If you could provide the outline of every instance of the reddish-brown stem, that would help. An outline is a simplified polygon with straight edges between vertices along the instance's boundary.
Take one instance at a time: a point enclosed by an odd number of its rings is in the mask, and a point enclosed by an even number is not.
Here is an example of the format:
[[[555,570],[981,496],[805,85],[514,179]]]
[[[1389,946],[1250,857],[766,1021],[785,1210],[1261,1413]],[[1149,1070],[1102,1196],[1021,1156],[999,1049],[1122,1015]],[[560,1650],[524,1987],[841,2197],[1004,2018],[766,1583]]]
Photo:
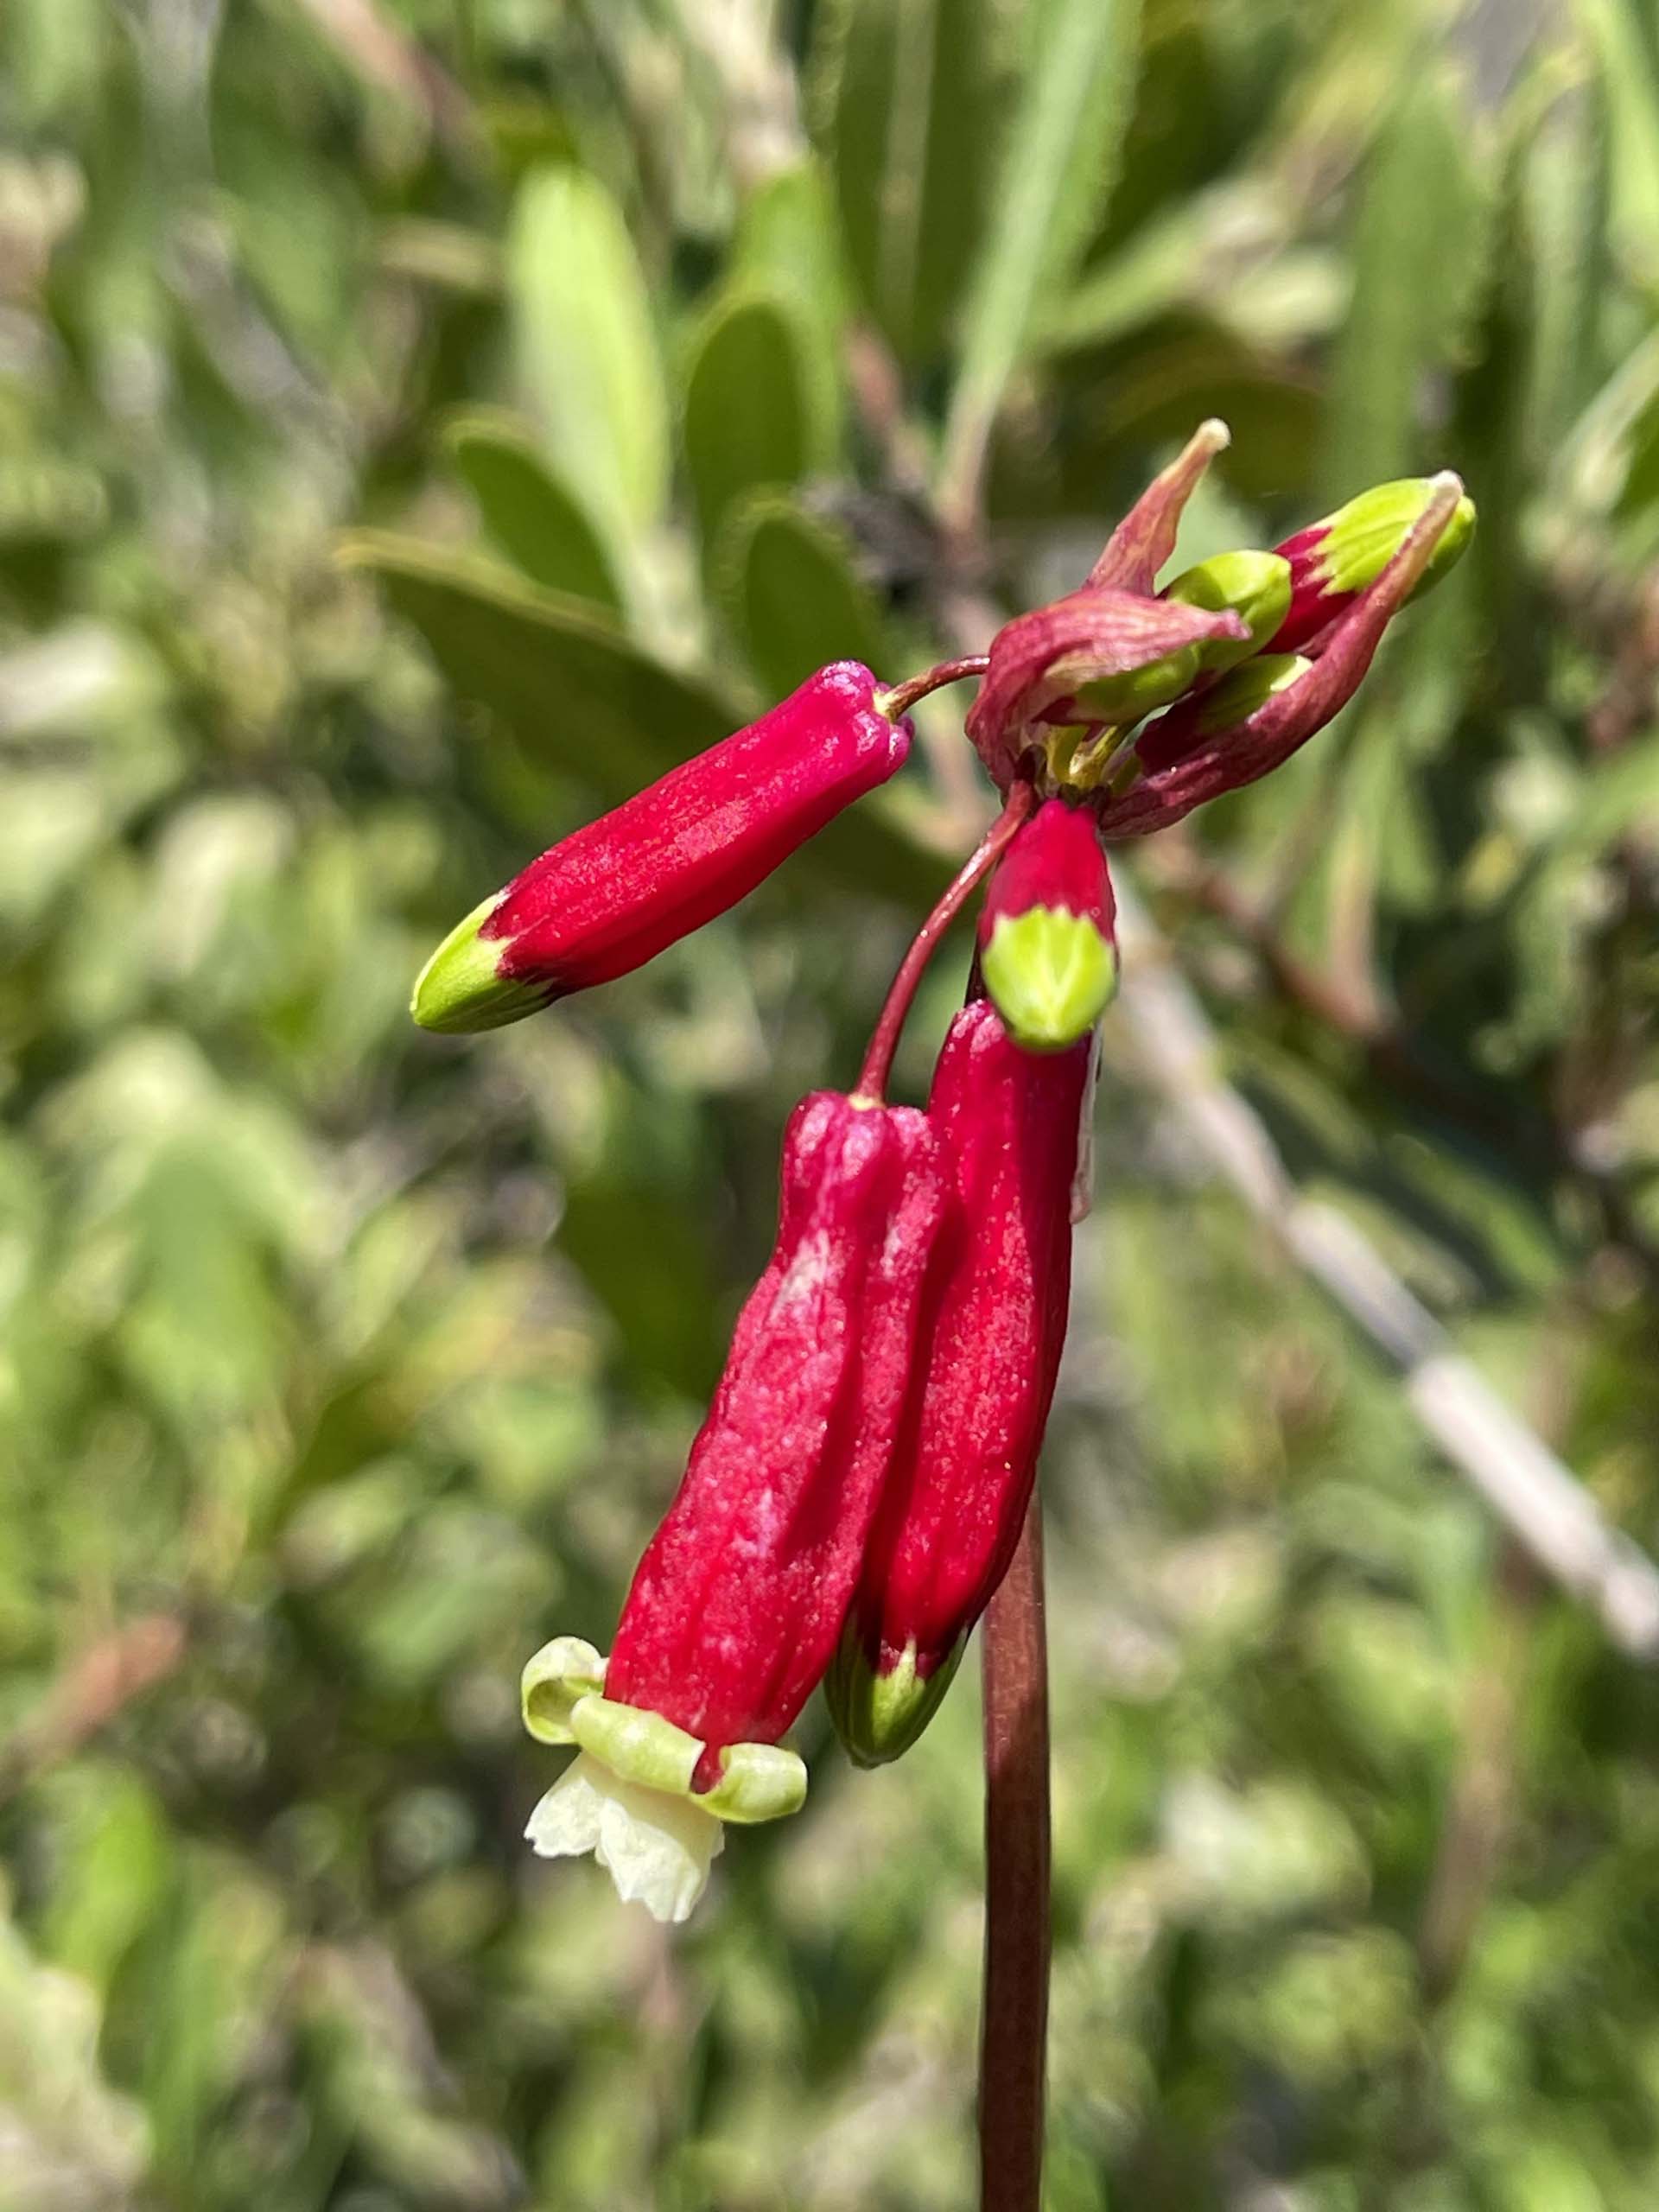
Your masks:
[[[985,1615],[982,1635],[986,1804],[986,1916],[978,2114],[982,2212],[1039,2212],[1043,2158],[1046,2031],[1051,1938],[1051,1880],[1047,1669],[1039,1504],[1034,1493],[1013,1560]]]
[[[984,878],[1032,808],[1034,794],[1032,785],[1020,782],[1011,788],[1003,810],[929,915],[901,963],[876,1024],[856,1087],[856,1096],[879,1102],[885,1093],[899,1039],[921,977],[939,942],[977,885]]]
[[[878,709],[889,719],[896,721],[921,699],[949,684],[969,677],[983,676],[988,664],[987,655],[973,654],[943,662],[910,679],[878,697]]]

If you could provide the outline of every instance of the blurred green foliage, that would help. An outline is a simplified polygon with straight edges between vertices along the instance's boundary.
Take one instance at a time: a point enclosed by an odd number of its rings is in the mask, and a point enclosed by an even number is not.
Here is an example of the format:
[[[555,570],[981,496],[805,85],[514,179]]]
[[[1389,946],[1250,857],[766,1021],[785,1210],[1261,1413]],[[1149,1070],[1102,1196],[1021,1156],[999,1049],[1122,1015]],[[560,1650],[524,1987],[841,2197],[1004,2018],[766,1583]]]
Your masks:
[[[1655,929],[1659,815],[1659,33],[1644,0],[1531,10],[1418,0],[10,0],[0,19],[0,2207],[280,2211],[942,2211],[969,2202],[981,1802],[971,1681],[900,1767],[855,1777],[806,1722],[813,1796],[801,1819],[734,1840],[696,1923],[668,1941],[585,1867],[531,1864],[518,1832],[553,1764],[517,1730],[517,1667],[555,1630],[604,1643],[769,1236],[778,1130],[801,1090],[846,1079],[906,931],[982,804],[948,703],[925,711],[925,758],[732,917],[623,985],[498,1037],[446,1044],[408,1026],[408,982],[438,935],[541,846],[834,655],[902,674],[948,646],[975,592],[1022,604],[1077,581],[1116,510],[1201,415],[1227,416],[1236,440],[1183,535],[1182,560],[1271,537],[1380,476],[1455,464],[1483,509],[1474,553],[1391,645],[1363,702],[1288,770],[1131,861],[1208,999],[1230,1063],[1306,1183],[1354,1214],[1638,1540],[1659,1541],[1659,963]],[[1058,1903],[1049,2202],[1053,2212],[1643,2212],[1659,2195],[1659,1696],[1585,1615],[1536,1582],[1416,1432],[1392,1382],[1205,1174],[1112,1028],[1071,1352],[1047,1462],[1056,1673]],[[961,976],[947,960],[902,1068],[913,1096]]]

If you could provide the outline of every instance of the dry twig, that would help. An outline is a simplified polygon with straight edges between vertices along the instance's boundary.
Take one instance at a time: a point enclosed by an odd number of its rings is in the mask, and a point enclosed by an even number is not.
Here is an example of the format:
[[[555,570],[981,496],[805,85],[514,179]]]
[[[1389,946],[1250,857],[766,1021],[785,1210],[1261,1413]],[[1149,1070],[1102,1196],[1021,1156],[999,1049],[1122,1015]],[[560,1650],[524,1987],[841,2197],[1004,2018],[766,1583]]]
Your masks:
[[[1588,1492],[1565,1465],[1499,1397],[1355,1224],[1332,1206],[1300,1195],[1258,1115],[1221,1076],[1217,1034],[1159,932],[1119,871],[1119,928],[1124,952],[1123,1009],[1134,1027],[1144,1075],[1184,1117],[1211,1160],[1308,1274],[1317,1280],[1402,1374],[1404,1393],[1420,1422],[1537,1564],[1555,1580],[1594,1606],[1615,1643],[1635,1657],[1659,1660],[1659,1570],[1637,1546],[1609,1524]]]

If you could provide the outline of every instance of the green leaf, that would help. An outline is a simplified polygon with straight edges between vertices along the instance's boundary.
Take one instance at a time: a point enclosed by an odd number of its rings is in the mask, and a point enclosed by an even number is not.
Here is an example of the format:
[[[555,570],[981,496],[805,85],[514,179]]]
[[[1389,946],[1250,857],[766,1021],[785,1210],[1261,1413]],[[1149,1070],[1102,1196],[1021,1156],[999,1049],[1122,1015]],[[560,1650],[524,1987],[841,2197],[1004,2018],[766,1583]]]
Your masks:
[[[1591,83],[1556,105],[1529,134],[1518,182],[1521,224],[1528,249],[1531,313],[1530,374],[1525,415],[1534,467],[1549,467],[1567,429],[1594,391],[1601,365],[1600,338],[1603,308],[1611,283],[1608,241],[1609,148],[1606,101],[1603,86]]]
[[[842,404],[841,346],[849,308],[847,272],[830,188],[821,166],[809,155],[798,166],[768,177],[746,201],[733,244],[732,277],[736,288],[787,301],[808,340],[804,364],[814,448],[832,454],[839,448]]]
[[[521,380],[547,438],[549,452],[589,505],[625,538],[658,519],[666,499],[669,472],[668,404],[646,287],[622,213],[600,182],[579,169],[560,167],[535,171],[520,188],[506,245],[512,341]]]
[[[1168,318],[1148,328],[1131,344],[1073,357],[1066,362],[1060,390],[1076,412],[1075,428],[1062,457],[1068,496],[1080,512],[1098,512],[1101,490],[1124,450],[1179,445],[1200,419],[1215,415],[1230,423],[1234,439],[1217,471],[1231,486],[1251,498],[1270,497],[1305,480],[1310,452],[1317,448],[1321,397],[1306,378],[1271,365],[1224,329],[1203,319]]]
[[[1058,353],[1120,340],[1160,316],[1190,305],[1197,296],[1207,229],[1203,203],[1185,202],[1149,221],[1117,251],[1090,266],[1065,296],[1058,300],[1042,319],[1039,334],[1045,349]]]
[[[559,1232],[560,1249],[613,1320],[631,1370],[663,1380],[692,1401],[706,1395],[721,1366],[721,1304],[719,1282],[710,1274],[707,1235],[683,1193],[669,1193],[606,1176],[569,1179],[565,1187]]]
[[[815,458],[804,364],[807,346],[789,309],[779,300],[754,296],[732,298],[715,308],[697,338],[689,370],[684,424],[685,453],[705,546],[711,546],[731,502],[756,486],[797,482]]]
[[[817,103],[849,257],[870,314],[902,360],[913,365],[936,357],[950,333],[987,214],[994,149],[1003,103],[1002,11],[990,0],[838,0],[824,11],[817,60]]]
[[[1091,262],[1071,289],[1045,314],[1033,336],[1033,349],[1056,354],[1124,340],[1165,316],[1201,314],[1268,355],[1291,353],[1325,338],[1346,312],[1347,289],[1341,259],[1329,248],[1292,245],[1268,251],[1285,229],[1275,196],[1253,186],[1224,185],[1152,216],[1121,246]],[[1249,260],[1241,259],[1230,242],[1243,233],[1258,242]]]
[[[745,647],[751,665],[766,691],[785,693],[829,662],[852,658],[882,672],[889,650],[880,611],[854,570],[850,546],[842,533],[805,512],[785,495],[762,491],[747,498],[729,512],[719,541],[715,567],[716,590],[731,627]]]
[[[1631,0],[1579,0],[1578,11],[1602,65],[1612,164],[1612,225],[1619,243],[1640,261],[1649,281],[1659,272],[1659,57],[1652,29]]]
[[[453,420],[443,433],[446,450],[475,499],[488,537],[536,584],[596,603],[614,613],[622,611],[620,592],[605,545],[577,497],[543,459],[532,435],[510,415],[478,412]]]
[[[1465,344],[1486,258],[1490,195],[1470,156],[1471,119],[1454,86],[1441,73],[1420,74],[1408,84],[1373,149],[1367,165],[1353,242],[1354,299],[1332,365],[1323,486],[1333,502],[1368,485],[1411,473],[1422,458],[1420,424],[1427,373],[1457,359]]]
[[[419,629],[457,693],[498,713],[529,752],[584,779],[613,803],[747,720],[744,706],[700,679],[671,671],[630,640],[614,623],[581,601],[520,584],[487,562],[386,532],[359,532],[346,539],[340,553],[345,564],[375,575],[397,612]]]
[[[965,316],[962,364],[947,418],[943,477],[947,505],[971,502],[995,415],[1035,323],[1072,270],[1109,189],[1130,105],[1139,0],[1039,0],[1030,26],[1029,63],[1003,155],[989,226],[976,266]]]

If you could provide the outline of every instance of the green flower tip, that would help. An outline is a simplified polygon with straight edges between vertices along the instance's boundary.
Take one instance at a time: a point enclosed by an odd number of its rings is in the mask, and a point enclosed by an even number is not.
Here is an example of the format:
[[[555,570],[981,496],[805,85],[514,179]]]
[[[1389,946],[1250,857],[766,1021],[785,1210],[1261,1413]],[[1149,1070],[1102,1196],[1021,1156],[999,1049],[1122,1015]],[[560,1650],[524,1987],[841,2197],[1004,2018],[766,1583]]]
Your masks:
[[[723,1820],[741,1824],[753,1824],[788,1816],[801,1809],[807,1794],[807,1771],[800,1758],[784,1745],[747,1742],[724,1746],[719,1755],[721,1779],[711,1789],[700,1794],[696,1802]]]
[[[997,918],[982,957],[982,974],[989,995],[1014,1041],[1029,1051],[1063,1051],[1088,1033],[1116,993],[1119,973],[1116,949],[1090,919],[1064,909],[1038,906]]]
[[[569,1725],[575,1741],[616,1774],[639,1787],[686,1795],[703,1747],[700,1740],[658,1713],[591,1694],[578,1699],[571,1710]]]
[[[525,1727],[540,1743],[576,1746],[629,1786],[683,1796],[721,1820],[749,1824],[785,1816],[799,1809],[806,1796],[807,1772],[798,1754],[779,1745],[743,1742],[723,1747],[719,1757],[720,1779],[710,1790],[693,1790],[693,1777],[705,1747],[702,1741],[656,1713],[605,1698],[602,1692],[607,1662],[594,1646],[579,1637],[565,1636],[544,1644],[525,1665],[521,1680],[521,1709]]]
[[[571,1722],[575,1703],[602,1691],[607,1662],[594,1647],[581,1638],[566,1636],[555,1638],[537,1650],[525,1664],[521,1677],[521,1712],[525,1729],[540,1742],[566,1745],[577,1740]]]
[[[1325,520],[1318,570],[1326,590],[1344,594],[1367,589],[1388,563],[1439,488],[1442,479],[1411,478],[1380,485],[1354,498]],[[1460,558],[1474,531],[1478,513],[1473,501],[1465,493],[1450,518],[1413,597],[1439,582]]]
[[[923,1677],[916,1669],[914,1645],[908,1647],[895,1666],[883,1673],[873,1667],[856,1636],[847,1635],[825,1685],[825,1694],[838,1737],[854,1764],[870,1769],[897,1759],[917,1742],[944,1698],[965,1648],[965,1637],[944,1663]]]
[[[505,1026],[541,1008],[550,1001],[547,986],[499,976],[497,969],[505,948],[499,941],[485,940],[480,934],[482,925],[498,904],[501,894],[494,893],[454,928],[429,957],[416,980],[410,1003],[411,1016],[418,1025],[430,1031],[449,1033],[477,1032]]]
[[[1290,607],[1294,584],[1290,561],[1277,553],[1245,550],[1220,554],[1188,569],[1167,587],[1162,597],[1210,612],[1236,612],[1250,632],[1247,640],[1212,639],[1198,648],[1202,669],[1209,673],[1224,670],[1249,657],[1278,630]]]

